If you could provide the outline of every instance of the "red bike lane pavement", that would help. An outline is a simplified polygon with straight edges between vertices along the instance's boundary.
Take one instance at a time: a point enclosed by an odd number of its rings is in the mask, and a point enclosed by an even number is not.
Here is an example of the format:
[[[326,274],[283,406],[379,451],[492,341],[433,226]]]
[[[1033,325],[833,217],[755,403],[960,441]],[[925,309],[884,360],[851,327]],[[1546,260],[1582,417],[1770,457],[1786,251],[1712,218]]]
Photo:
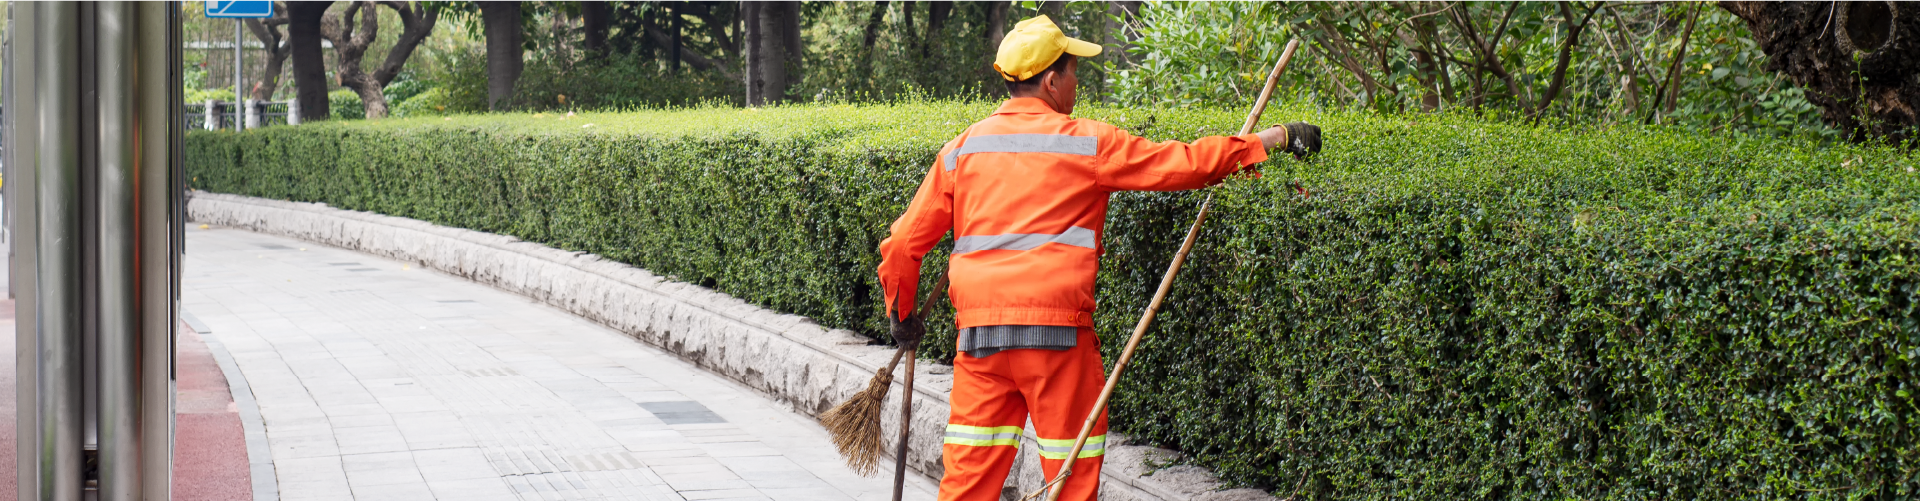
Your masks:
[[[206,344],[194,330],[183,325],[178,328],[176,360],[177,367],[176,420],[172,499],[180,500],[251,500],[252,496],[250,473],[244,434],[237,409],[224,376]],[[17,406],[16,345],[14,336],[0,334],[0,366],[0,416],[7,424],[0,427],[0,472],[9,472],[0,476],[0,500],[13,500],[18,495],[16,446],[19,410]],[[15,322],[14,300],[0,300],[0,332],[14,332]]]

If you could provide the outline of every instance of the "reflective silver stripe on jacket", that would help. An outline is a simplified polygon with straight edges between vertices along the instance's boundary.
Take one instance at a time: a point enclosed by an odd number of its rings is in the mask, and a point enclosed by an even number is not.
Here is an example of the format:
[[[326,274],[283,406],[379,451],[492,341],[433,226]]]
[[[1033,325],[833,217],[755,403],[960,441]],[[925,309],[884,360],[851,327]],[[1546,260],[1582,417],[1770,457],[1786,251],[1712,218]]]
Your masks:
[[[1059,234],[1021,234],[1015,233],[996,235],[962,236],[956,238],[954,250],[955,255],[984,250],[1029,250],[1047,243],[1057,243],[1091,249],[1095,249],[1097,244],[1096,234],[1093,230],[1074,226]]]
[[[1003,135],[984,135],[968,137],[962,146],[951,151],[944,159],[944,170],[951,171],[957,168],[957,160],[960,155],[976,153],[1056,153],[1091,156],[1098,154],[1098,138],[1090,136],[1057,135],[1049,134],[1005,134]]]

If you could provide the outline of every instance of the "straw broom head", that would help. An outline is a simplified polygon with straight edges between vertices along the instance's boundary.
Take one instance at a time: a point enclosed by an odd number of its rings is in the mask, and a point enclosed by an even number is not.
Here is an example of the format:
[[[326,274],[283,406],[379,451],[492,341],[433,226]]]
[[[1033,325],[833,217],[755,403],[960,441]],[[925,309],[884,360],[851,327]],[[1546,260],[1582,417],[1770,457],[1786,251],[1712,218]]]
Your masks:
[[[877,371],[865,389],[839,405],[820,415],[820,420],[829,432],[837,449],[852,470],[863,476],[870,476],[877,471],[879,460],[883,453],[883,432],[881,420],[884,401],[893,380],[892,374],[904,356],[911,356],[919,341],[915,339],[902,343],[888,364]],[[918,311],[927,311],[939,300],[949,283],[949,276],[944,271],[928,295],[921,303]]]
[[[821,415],[820,420],[829,432],[836,448],[846,461],[848,466],[861,476],[871,476],[876,472],[879,460],[883,452],[882,408],[893,378],[894,363],[890,363],[875,374],[866,388],[849,399]],[[897,353],[894,362],[899,360]]]

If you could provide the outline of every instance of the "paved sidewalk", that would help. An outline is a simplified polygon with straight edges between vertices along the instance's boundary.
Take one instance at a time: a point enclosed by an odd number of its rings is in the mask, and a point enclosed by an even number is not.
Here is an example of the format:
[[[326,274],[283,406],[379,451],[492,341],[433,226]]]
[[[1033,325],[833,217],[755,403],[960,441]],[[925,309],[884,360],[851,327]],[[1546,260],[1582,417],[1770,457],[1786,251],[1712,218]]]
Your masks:
[[[843,466],[820,425],[745,387],[703,371],[619,333],[521,297],[436,272],[359,253],[239,230],[190,226],[182,287],[185,310],[199,319],[230,352],[253,390],[265,423],[281,499],[462,499],[650,499],[889,500],[891,475],[860,478]],[[934,483],[910,478],[907,499],[933,499]]]

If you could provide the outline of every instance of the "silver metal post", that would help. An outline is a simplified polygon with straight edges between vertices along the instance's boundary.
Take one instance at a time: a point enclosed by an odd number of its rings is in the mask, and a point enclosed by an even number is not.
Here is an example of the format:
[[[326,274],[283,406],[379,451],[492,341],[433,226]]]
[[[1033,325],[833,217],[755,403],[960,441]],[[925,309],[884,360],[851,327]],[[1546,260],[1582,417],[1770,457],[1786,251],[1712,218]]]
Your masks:
[[[79,5],[75,2],[9,3],[4,47],[4,130],[9,212],[16,214],[11,278],[17,291],[18,499],[38,501],[97,499],[89,484],[99,479],[98,499],[164,501],[170,498],[173,425],[173,337],[177,312],[180,211],[181,71],[178,4],[125,2]],[[98,436],[98,463],[87,448]]]
[[[180,191],[178,146],[184,132],[179,30],[180,9],[171,2],[134,2],[137,19],[137,124],[140,130],[135,171],[137,187],[136,222],[140,231],[137,243],[139,330],[141,340],[139,384],[141,395],[141,439],[143,498],[148,501],[167,501],[171,495],[174,418],[174,341],[178,271],[177,252],[182,222],[175,211]]]
[[[95,54],[90,59],[97,76],[97,195],[94,199],[98,248],[96,283],[91,284],[98,301],[98,316],[99,445],[98,468],[100,499],[108,501],[140,501],[140,417],[138,312],[134,277],[137,234],[134,222],[135,142],[135,64],[133,7],[126,2],[110,1],[96,4]]]
[[[41,446],[38,460],[40,472],[38,499],[50,501],[80,501],[83,491],[82,406],[82,334],[80,322],[80,264],[78,260],[79,174],[79,6],[70,2],[54,2],[38,6],[37,21],[40,31],[36,61],[39,141],[36,161],[38,202],[37,297],[37,331],[39,354],[38,407]]]
[[[242,46],[242,20],[235,18],[234,23],[235,30],[234,45],[234,79],[235,97],[234,102],[237,107],[244,99],[242,92],[242,63],[243,59]],[[236,109],[235,131],[242,130],[242,125],[238,111]]]
[[[36,184],[39,102],[35,98],[38,76],[31,71],[6,71],[5,77],[5,165],[8,196],[5,201],[13,215],[12,261],[9,275],[15,295],[16,321],[15,326],[17,394],[15,403],[17,411],[16,435],[16,500],[38,500],[40,481],[39,454],[41,449],[38,407],[39,386],[38,303],[36,298],[38,233]],[[5,32],[8,70],[37,68],[39,31],[37,13],[43,4],[31,2],[8,2],[9,27]]]

